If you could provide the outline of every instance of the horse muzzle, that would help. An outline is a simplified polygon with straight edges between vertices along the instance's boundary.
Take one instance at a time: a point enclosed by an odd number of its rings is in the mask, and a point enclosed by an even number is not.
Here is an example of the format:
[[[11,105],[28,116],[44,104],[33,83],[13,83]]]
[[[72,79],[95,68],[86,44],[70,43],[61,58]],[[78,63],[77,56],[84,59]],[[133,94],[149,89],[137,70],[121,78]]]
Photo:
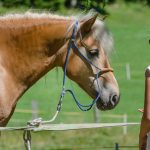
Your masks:
[[[120,97],[120,95],[114,94],[113,94],[109,96],[109,100],[107,101],[105,101],[101,98],[100,97],[96,103],[96,105],[98,109],[103,111],[107,110],[111,110],[111,109],[115,108],[115,106],[119,103]]]

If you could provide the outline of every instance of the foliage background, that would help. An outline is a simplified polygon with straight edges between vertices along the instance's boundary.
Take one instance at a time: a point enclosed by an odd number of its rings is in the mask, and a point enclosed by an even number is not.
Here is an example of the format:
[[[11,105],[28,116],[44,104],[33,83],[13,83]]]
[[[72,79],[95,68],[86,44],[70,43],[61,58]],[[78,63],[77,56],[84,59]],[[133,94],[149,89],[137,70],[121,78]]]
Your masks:
[[[63,7],[71,7],[82,8],[80,9],[87,7],[100,9],[97,7],[101,7],[99,8],[103,9],[102,6],[106,4],[111,4],[118,3],[118,1],[116,0],[1,0],[0,3],[3,7],[18,7],[23,6],[35,8],[45,8],[54,10],[58,10],[62,8]],[[121,0],[119,1],[123,1],[127,3],[131,2],[133,3],[137,3],[137,2],[142,4],[149,5],[150,5],[150,0]]]

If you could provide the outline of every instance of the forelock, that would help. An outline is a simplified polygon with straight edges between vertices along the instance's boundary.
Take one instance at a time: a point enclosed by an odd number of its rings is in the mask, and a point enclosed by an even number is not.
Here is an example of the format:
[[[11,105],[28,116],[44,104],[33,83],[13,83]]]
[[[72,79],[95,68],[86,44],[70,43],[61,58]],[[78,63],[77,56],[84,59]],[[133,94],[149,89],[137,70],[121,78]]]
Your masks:
[[[106,27],[104,22],[100,20],[97,19],[92,28],[92,33],[95,40],[98,41],[107,54],[111,52],[113,49],[113,39],[112,35],[109,31],[107,27]]]

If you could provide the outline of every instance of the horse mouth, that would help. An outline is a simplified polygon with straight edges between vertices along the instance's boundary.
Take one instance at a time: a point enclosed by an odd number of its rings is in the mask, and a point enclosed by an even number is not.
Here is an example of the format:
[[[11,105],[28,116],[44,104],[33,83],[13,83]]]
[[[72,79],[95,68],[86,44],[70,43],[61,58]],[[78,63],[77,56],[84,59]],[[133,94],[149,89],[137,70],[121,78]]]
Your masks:
[[[113,109],[115,106],[112,106],[111,104],[103,102],[101,102],[101,99],[97,101],[96,104],[97,108],[100,110],[104,111]]]
[[[114,102],[110,101],[106,102],[104,102],[100,97],[96,103],[97,108],[100,110],[104,111],[114,109],[118,103],[120,98],[116,101]]]

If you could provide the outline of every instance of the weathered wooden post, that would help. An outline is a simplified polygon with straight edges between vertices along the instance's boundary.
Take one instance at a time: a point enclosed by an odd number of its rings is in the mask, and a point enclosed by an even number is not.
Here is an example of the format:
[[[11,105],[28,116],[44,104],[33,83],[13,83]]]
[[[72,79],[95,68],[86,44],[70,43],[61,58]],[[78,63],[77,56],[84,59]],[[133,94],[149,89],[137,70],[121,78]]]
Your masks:
[[[123,126],[123,135],[126,136],[127,134],[127,126]],[[123,122],[126,123],[127,123],[127,114],[124,114],[123,117]]]
[[[38,117],[38,106],[37,102],[33,100],[32,103],[32,120],[39,118]]]
[[[94,120],[95,123],[99,123],[100,121],[100,112],[97,108],[95,104],[93,107]]]
[[[126,63],[126,76],[127,80],[131,80],[131,75],[130,64],[128,63]]]

